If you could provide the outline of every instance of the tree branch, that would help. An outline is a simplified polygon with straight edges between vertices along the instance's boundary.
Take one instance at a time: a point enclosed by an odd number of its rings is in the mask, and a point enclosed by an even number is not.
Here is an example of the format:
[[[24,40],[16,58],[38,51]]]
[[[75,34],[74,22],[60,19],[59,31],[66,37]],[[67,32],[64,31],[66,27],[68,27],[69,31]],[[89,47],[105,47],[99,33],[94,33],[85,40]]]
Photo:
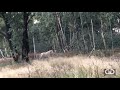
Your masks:
[[[6,37],[6,33],[2,31],[0,31],[0,34]]]
[[[28,20],[27,23],[31,22],[30,21],[33,17],[34,15],[35,17],[34,13]],[[28,18],[30,15],[29,13],[29,15]]]

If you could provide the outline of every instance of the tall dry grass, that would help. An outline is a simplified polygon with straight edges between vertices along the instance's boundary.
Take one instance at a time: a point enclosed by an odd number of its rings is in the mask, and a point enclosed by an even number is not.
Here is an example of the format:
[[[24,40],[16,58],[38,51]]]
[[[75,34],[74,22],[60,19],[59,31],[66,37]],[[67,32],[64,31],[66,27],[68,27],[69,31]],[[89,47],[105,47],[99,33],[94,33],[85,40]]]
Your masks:
[[[72,57],[52,57],[47,59],[41,60],[35,60],[31,61],[31,64],[23,63],[19,63],[17,64],[11,61],[9,64],[1,66],[0,67],[0,78],[112,78],[119,78],[120,76],[120,61],[113,60],[113,58],[111,61],[111,58],[107,58],[103,57],[104,58],[98,58],[93,56],[89,58],[90,57],[82,56],[74,56]],[[110,68],[116,69],[116,75],[107,76],[109,75],[104,76],[104,69],[112,69]]]

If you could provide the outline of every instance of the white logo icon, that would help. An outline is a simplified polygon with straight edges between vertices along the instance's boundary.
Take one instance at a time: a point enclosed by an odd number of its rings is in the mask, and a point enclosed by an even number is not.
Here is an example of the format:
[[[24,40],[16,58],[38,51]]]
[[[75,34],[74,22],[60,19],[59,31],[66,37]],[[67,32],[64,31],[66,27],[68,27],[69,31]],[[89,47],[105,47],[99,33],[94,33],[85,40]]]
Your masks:
[[[115,75],[116,74],[116,70],[114,69],[104,69],[104,75]]]

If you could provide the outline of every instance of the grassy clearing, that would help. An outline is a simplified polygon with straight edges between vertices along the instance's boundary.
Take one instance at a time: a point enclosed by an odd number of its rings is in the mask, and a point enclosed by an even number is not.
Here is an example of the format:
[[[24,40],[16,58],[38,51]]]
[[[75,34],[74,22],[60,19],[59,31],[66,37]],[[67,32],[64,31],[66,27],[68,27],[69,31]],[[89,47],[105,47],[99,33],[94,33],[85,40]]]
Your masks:
[[[85,56],[75,56],[71,57],[60,57],[54,58],[52,57],[46,60],[39,60],[41,61],[35,60],[30,63],[32,64],[22,63],[17,64],[15,63],[10,61],[8,65],[8,62],[7,65],[0,66],[0,78],[119,78],[120,76],[120,61],[111,60],[110,58],[104,58],[106,57],[101,58],[93,57],[89,58]],[[107,76],[109,75],[104,76],[104,69],[116,69],[116,75]]]

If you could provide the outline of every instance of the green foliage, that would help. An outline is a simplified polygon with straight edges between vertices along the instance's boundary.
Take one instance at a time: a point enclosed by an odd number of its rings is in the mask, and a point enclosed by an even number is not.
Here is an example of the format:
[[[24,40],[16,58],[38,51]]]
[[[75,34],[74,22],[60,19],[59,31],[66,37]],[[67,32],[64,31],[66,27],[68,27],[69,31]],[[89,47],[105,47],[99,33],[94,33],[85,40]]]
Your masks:
[[[89,50],[87,51],[89,52],[91,51],[93,47],[92,38],[93,37],[91,31],[92,33],[91,26],[91,18],[93,21],[93,25],[95,40],[96,49],[104,49],[104,46],[101,35],[101,20],[103,21],[102,26],[103,31],[107,47],[107,49],[111,49],[112,47],[112,41],[113,43],[114,48],[116,48],[120,46],[120,35],[115,33],[112,29],[118,27],[119,29],[119,21],[120,17],[119,12],[60,12],[61,21],[63,32],[66,38],[66,41],[67,45],[70,45],[74,51],[84,51],[85,49],[83,38],[84,35],[84,39]],[[52,48],[55,44],[56,49],[59,49],[59,42],[56,36],[56,23],[55,25],[56,19],[54,15],[54,12],[28,12],[29,15],[30,13],[29,19],[28,28],[30,51],[33,51],[33,36],[35,39],[35,43],[37,52],[41,52],[46,51],[52,46]],[[17,47],[19,51],[21,50],[22,42],[23,22],[23,12],[0,12],[0,45],[1,49],[3,47],[2,44],[1,44],[4,37],[5,36],[1,33],[3,32],[6,33],[5,20],[6,19],[7,19],[10,26],[9,32],[12,32],[12,36],[11,40],[13,45],[13,48]],[[114,39],[111,39],[111,30],[113,35],[112,38]],[[5,18],[1,15],[5,14]],[[81,24],[81,20],[82,18],[82,26]],[[71,38],[71,42],[70,40]]]

